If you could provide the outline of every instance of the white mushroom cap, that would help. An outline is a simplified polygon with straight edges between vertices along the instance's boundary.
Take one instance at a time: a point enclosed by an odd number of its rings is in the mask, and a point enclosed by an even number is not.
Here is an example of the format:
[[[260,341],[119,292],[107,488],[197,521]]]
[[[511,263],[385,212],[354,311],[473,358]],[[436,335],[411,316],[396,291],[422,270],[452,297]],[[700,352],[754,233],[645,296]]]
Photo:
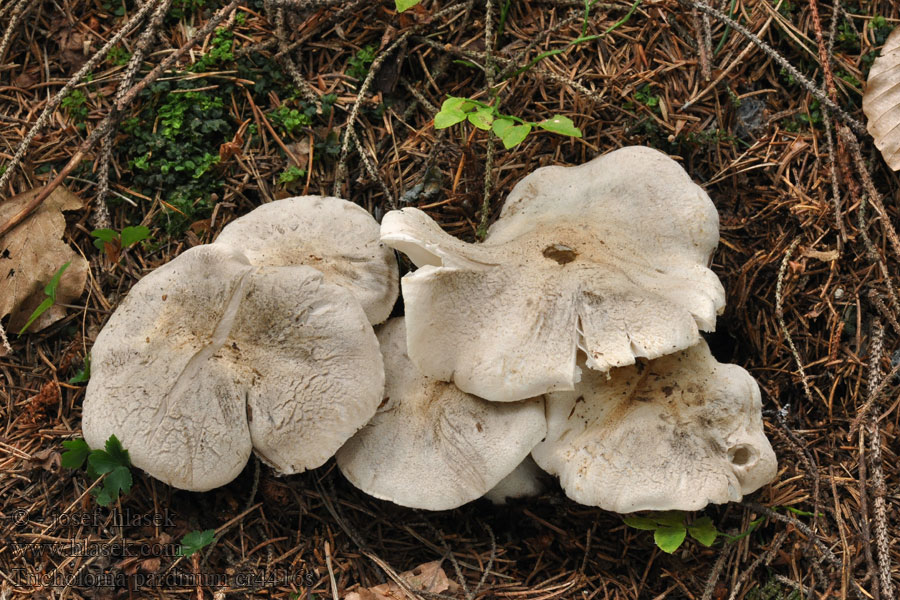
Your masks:
[[[776,474],[776,458],[762,428],[760,391],[754,379],[740,366],[720,364],[712,357],[704,341],[687,350],[652,361],[612,370],[608,375],[589,371],[575,391],[551,394],[547,398],[548,436],[532,453],[539,467],[558,476],[567,495],[577,502],[621,513],[643,510],[698,510],[710,503],[734,502],[772,480]]]
[[[241,472],[253,446],[279,470],[289,473],[318,466],[373,415],[381,398],[383,371],[377,340],[359,304],[346,289],[323,281],[322,273],[308,267],[253,268],[240,252],[221,244],[195,247],[143,278],[134,286],[98,336],[92,351],[92,375],[86,391],[82,428],[88,445],[99,448],[114,433],[129,452],[134,465],[178,488],[203,491],[226,484]]]
[[[454,383],[462,390],[493,401],[513,401],[557,390],[572,390],[579,377],[575,351],[584,350],[589,368],[602,371],[634,363],[636,357],[655,358],[690,347],[700,339],[698,329],[712,330],[725,301],[723,286],[707,267],[718,238],[718,217],[712,202],[676,162],[656,150],[629,146],[575,167],[545,167],[517,183],[484,244],[466,244],[444,233],[425,213],[412,208],[389,212],[382,221],[382,241],[408,255],[420,269],[402,278],[410,357],[425,375]]]
[[[539,496],[546,488],[542,479],[548,475],[535,463],[532,457],[528,456],[508,475],[484,495],[485,498],[498,505],[506,504],[509,499],[518,499]]]
[[[324,272],[326,281],[348,288],[362,305],[372,325],[387,319],[398,296],[398,266],[394,253],[379,241],[380,226],[369,213],[356,204],[339,198],[318,196],[301,196],[264,204],[228,224],[219,235],[214,243],[227,245],[242,251],[254,266],[283,266],[306,265]]]
[[[492,403],[464,393],[451,384],[430,379],[420,374],[406,354],[406,333],[403,319],[391,319],[378,332],[385,364],[386,384],[383,402],[374,418],[337,453],[338,466],[350,482],[370,495],[409,507],[433,510],[452,509],[480,497],[516,468],[543,437],[546,429],[543,400],[538,398],[507,404]]]

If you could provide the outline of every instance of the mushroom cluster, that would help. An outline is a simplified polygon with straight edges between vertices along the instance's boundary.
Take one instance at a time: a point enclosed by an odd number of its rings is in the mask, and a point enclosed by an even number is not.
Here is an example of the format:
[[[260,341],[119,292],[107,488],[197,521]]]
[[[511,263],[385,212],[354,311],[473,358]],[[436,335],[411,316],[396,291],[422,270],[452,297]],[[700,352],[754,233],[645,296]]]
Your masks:
[[[403,376],[416,378],[389,393],[374,419],[338,453],[338,466],[355,485],[376,496],[419,508],[455,506],[496,484],[489,496],[519,495],[540,489],[534,463],[513,461],[529,446],[536,465],[559,478],[566,493],[578,502],[620,512],[654,509],[696,510],[708,504],[737,500],[773,479],[776,471],[775,455],[762,429],[760,392],[754,379],[739,366],[716,363],[699,332],[712,331],[726,300],[722,285],[708,266],[718,241],[718,214],[710,199],[674,160],[649,148],[628,146],[579,166],[540,168],[516,185],[483,243],[470,245],[448,235],[423,212],[412,207],[387,213],[382,221],[381,241],[405,254],[418,268],[402,278],[407,348],[394,341],[396,330],[381,339],[386,361],[407,363]],[[545,405],[543,440],[531,427],[511,424],[541,402]],[[491,416],[503,414],[508,423],[501,446],[494,446]],[[409,495],[403,472],[429,487]],[[492,447],[489,470],[484,463],[484,447]],[[403,440],[391,448],[385,440]]]
[[[724,288],[708,266],[718,241],[718,217],[712,202],[675,161],[654,150],[629,146],[579,166],[540,168],[515,186],[483,244],[467,244],[447,234],[423,212],[412,207],[387,213],[380,227],[362,208],[337,198],[303,197],[268,203],[228,225],[213,244],[192,249],[140,280],[113,315],[93,347],[95,369],[85,399],[83,429],[91,447],[115,433],[129,450],[135,465],[175,487],[205,491],[236,478],[252,451],[282,474],[319,467],[333,454],[346,478],[365,493],[409,507],[443,511],[485,496],[495,501],[541,493],[545,472],[558,476],[566,493],[577,502],[616,511],[694,509],[739,499],[774,478],[777,462],[762,429],[760,392],[754,379],[740,367],[716,363],[699,332],[712,330],[725,302]],[[396,258],[390,248],[403,252],[417,268],[401,279],[406,316],[386,321],[398,294]]]

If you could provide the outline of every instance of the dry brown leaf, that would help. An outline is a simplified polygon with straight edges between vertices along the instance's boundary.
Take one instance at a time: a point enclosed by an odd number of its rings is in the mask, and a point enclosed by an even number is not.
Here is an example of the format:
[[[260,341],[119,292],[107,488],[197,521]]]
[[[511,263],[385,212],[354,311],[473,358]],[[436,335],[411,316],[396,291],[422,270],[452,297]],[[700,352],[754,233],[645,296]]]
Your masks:
[[[863,96],[863,110],[867,118],[867,129],[874,139],[876,147],[880,150],[885,161],[892,170],[900,170],[900,27],[896,27],[887,39],[879,57],[874,61],[869,72],[865,92]]]
[[[85,286],[89,263],[62,240],[66,222],[61,212],[83,208],[83,204],[78,197],[62,188],[57,188],[25,221],[0,238],[0,319],[9,314],[8,328],[12,332],[18,332],[38,305],[45,299],[44,288],[56,272],[67,262],[72,262],[62,275],[58,288],[56,304],[46,311],[29,327],[29,331],[38,331],[63,317],[66,311],[61,305],[79,298]],[[20,211],[40,190],[34,189],[0,203],[0,223],[5,222]]]
[[[441,561],[425,563],[411,570],[400,574],[399,577],[411,591],[437,594],[448,591],[452,593],[458,589],[458,584],[449,580],[444,571],[440,566]],[[350,593],[345,596],[344,600],[406,600],[407,596],[399,585],[393,582],[389,582],[370,588],[364,588]]]

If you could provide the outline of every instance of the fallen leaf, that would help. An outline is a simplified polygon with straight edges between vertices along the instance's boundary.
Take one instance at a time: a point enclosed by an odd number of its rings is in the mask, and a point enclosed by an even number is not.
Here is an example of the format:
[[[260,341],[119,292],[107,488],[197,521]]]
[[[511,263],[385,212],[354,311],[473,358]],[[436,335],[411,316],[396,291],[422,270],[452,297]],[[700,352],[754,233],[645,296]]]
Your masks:
[[[31,88],[34,85],[40,81],[40,71],[38,67],[33,67],[20,73],[13,79],[12,84],[13,86],[25,89]]]
[[[411,591],[438,594],[449,590],[452,594],[456,592],[459,585],[449,580],[444,571],[440,566],[441,561],[433,561],[421,565],[409,571],[400,574],[399,577]],[[344,600],[406,600],[407,596],[400,586],[392,581],[370,588],[363,588],[345,595]]]
[[[867,129],[874,139],[876,147],[880,150],[885,161],[892,170],[900,170],[900,27],[896,27],[886,41],[879,57],[875,59],[870,69],[862,102],[867,121]]]
[[[46,471],[58,471],[61,458],[60,453],[51,448],[47,448],[31,455],[30,462],[36,466],[34,467],[39,467]]]
[[[302,168],[306,168],[308,165],[308,158],[312,148],[310,141],[310,138],[304,138],[300,140],[286,145],[292,157],[297,161],[291,160],[291,163],[295,166]]]
[[[62,188],[57,188],[34,212],[19,225],[0,238],[0,319],[9,314],[8,329],[14,332],[19,331],[39,304],[45,299],[44,288],[59,268],[67,262],[72,262],[62,276],[57,291],[57,302],[29,326],[29,332],[39,331],[65,316],[65,309],[61,306],[80,297],[87,279],[88,262],[61,239],[65,229],[65,220],[61,212],[80,209],[84,206],[78,197]],[[34,189],[0,203],[0,223],[4,223],[21,210],[40,190]]]
[[[60,51],[58,55],[63,66],[67,66],[73,71],[81,67],[87,60],[87,52],[90,42],[80,30],[73,26],[67,26],[62,28],[58,35],[57,39]]]

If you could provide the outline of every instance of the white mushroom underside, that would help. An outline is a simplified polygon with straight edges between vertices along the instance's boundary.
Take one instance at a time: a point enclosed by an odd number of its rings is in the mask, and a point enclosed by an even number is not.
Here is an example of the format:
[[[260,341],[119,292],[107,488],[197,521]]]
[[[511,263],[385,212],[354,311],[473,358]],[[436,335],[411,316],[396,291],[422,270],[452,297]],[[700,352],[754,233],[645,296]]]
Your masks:
[[[403,319],[391,319],[378,333],[385,361],[386,383],[383,403],[373,419],[337,452],[338,467],[354,485],[369,494],[404,506],[434,510],[451,509],[480,497],[515,469],[543,437],[546,430],[543,399],[533,399],[515,403],[497,404],[463,393],[450,383],[441,382],[421,376],[405,353],[405,331]]]
[[[326,281],[346,288],[358,299],[372,324],[380,323],[387,319],[398,296],[398,266],[393,251],[380,242],[378,224],[368,212],[356,204],[339,198],[318,196],[301,196],[264,204],[228,224],[219,235],[215,243],[232,247],[243,252],[253,266],[310,266],[322,272]]]
[[[358,302],[343,288],[323,282],[322,274],[308,267],[253,268],[240,253],[224,246],[209,245],[191,249],[138,282],[98,336],[93,349],[93,373],[86,392],[82,428],[89,446],[100,447],[114,433],[129,451],[133,464],[166,483],[184,489],[203,491],[226,484],[240,473],[253,447],[281,472],[292,473],[321,465],[373,415],[381,396],[383,370],[375,336]]]
[[[635,363],[635,358],[656,358],[688,347],[699,341],[699,329],[713,330],[716,316],[724,305],[724,291],[716,275],[706,267],[718,239],[717,212],[705,193],[690,180],[678,164],[658,152],[643,148],[625,148],[574,168],[550,167],[536,171],[516,186],[484,244],[466,244],[446,234],[422,212],[412,208],[388,213],[382,223],[382,241],[408,255],[420,268],[402,279],[410,356],[418,368],[428,376],[455,383],[460,389],[493,401],[513,401],[553,391],[572,390],[579,377],[576,350],[584,350],[589,368],[602,371]]]
[[[643,364],[612,370],[608,375],[590,371],[573,392],[550,394],[547,399],[548,436],[531,454],[541,468],[558,476],[568,496],[580,503],[622,513],[644,510],[699,510],[708,504],[735,501],[772,480],[776,473],[776,459],[762,428],[760,395],[757,384],[748,373],[736,365],[721,365],[712,358],[704,341],[687,350]]]

